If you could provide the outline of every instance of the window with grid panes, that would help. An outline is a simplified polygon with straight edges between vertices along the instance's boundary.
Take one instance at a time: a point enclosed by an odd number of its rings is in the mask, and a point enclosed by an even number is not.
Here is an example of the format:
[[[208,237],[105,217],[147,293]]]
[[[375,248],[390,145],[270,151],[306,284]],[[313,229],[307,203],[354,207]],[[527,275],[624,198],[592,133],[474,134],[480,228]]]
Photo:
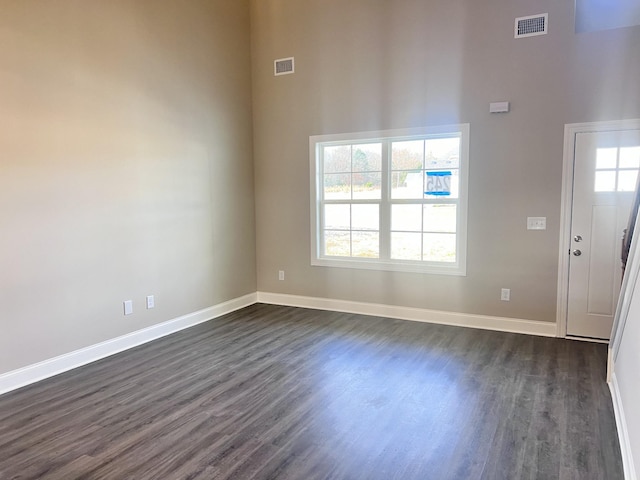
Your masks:
[[[310,137],[312,228],[311,263],[315,265],[464,275],[466,262],[466,226],[468,147],[469,126],[465,124],[444,127],[320,136]]]

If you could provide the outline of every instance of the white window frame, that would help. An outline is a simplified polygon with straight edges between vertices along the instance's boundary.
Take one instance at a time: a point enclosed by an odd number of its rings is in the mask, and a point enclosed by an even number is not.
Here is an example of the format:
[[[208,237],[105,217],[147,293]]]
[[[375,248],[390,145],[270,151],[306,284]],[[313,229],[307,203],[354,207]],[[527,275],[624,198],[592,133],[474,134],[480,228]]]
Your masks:
[[[318,135],[309,137],[310,178],[311,265],[319,266],[377,270],[397,271],[466,276],[467,228],[469,149],[469,124],[439,126],[393,130],[362,132],[342,134]],[[439,138],[455,135],[460,136],[459,191],[457,204],[456,244],[456,262],[436,262],[401,260],[386,258],[368,258],[324,256],[321,251],[322,245],[321,235],[323,231],[322,217],[323,199],[323,175],[320,150],[323,146],[373,142],[387,142]],[[394,201],[390,197],[391,175],[383,173],[383,179],[388,185],[382,185],[382,198],[373,202],[380,204],[381,210],[388,210]],[[381,218],[380,230],[381,244],[388,241],[391,229],[388,219]],[[391,153],[383,144],[383,171],[390,171]],[[382,213],[380,217],[389,217]]]

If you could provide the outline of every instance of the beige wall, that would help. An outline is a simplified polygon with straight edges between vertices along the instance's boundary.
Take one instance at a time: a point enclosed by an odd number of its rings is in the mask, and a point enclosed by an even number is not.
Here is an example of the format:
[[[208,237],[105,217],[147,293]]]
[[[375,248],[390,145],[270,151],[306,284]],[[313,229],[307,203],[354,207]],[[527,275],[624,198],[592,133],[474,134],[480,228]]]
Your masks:
[[[62,1],[0,0],[0,374],[259,290],[550,321],[555,315],[563,124],[573,122],[640,117],[640,29],[636,27],[575,35],[572,2],[492,0],[488,2],[405,0],[252,0],[249,25],[249,0],[166,0]],[[455,123],[471,123],[471,147],[468,276],[453,277],[310,267],[309,260],[308,135]],[[550,35],[515,41],[511,36],[514,17],[543,12],[550,13]],[[295,55],[296,75],[272,77],[272,59]],[[547,232],[527,232],[524,227],[526,216],[548,216]],[[489,101],[511,100],[512,113],[489,116]],[[134,299],[135,315],[122,316],[122,300]],[[499,288],[512,288],[512,302],[499,302]],[[144,310],[144,296],[156,295],[156,309]],[[286,270],[286,281],[277,281],[278,269]],[[254,226],[254,179],[257,222]]]
[[[559,224],[564,125],[568,123],[640,117],[640,29],[636,27],[575,35],[573,1],[476,0],[252,0],[252,48],[258,275],[258,290],[546,321],[555,321]],[[309,257],[309,178],[308,139],[310,135],[455,123],[471,123],[467,277],[462,277],[311,267]],[[549,35],[514,40],[513,26],[516,17],[549,12]],[[273,59],[295,55],[296,74],[273,77]],[[510,100],[513,110],[507,115],[489,115],[489,101]],[[526,216],[546,216],[548,229],[542,232],[526,230]],[[500,287],[511,287],[511,302],[500,302]],[[277,281],[277,270],[286,270],[286,281]]]
[[[241,0],[125,0],[64,0],[60,1],[2,0],[0,20],[0,374],[11,370],[205,308],[256,290],[252,147],[249,3]],[[122,300],[133,299],[135,314],[123,317]],[[144,310],[144,297],[155,294],[156,309]]]

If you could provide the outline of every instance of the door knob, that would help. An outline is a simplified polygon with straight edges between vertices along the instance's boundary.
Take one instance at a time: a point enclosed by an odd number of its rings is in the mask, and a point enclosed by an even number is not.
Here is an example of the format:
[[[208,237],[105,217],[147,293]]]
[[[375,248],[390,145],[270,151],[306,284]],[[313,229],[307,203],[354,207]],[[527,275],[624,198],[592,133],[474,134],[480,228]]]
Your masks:
[[[579,235],[575,235],[574,237],[574,241],[577,242],[578,242],[582,241],[582,237]]]
[[[573,250],[573,255],[576,256],[580,256],[582,254],[581,250],[577,249]]]

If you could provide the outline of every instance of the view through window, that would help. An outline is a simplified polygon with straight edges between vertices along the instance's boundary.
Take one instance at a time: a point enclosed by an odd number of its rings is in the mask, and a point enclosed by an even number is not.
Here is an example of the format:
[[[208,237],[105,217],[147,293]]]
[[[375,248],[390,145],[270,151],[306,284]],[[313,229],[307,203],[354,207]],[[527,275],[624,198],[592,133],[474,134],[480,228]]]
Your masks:
[[[346,135],[330,135],[310,137],[312,176],[312,264],[316,265],[420,271],[463,275],[465,270],[466,238],[466,172],[468,160],[468,124],[429,129],[377,132]]]

